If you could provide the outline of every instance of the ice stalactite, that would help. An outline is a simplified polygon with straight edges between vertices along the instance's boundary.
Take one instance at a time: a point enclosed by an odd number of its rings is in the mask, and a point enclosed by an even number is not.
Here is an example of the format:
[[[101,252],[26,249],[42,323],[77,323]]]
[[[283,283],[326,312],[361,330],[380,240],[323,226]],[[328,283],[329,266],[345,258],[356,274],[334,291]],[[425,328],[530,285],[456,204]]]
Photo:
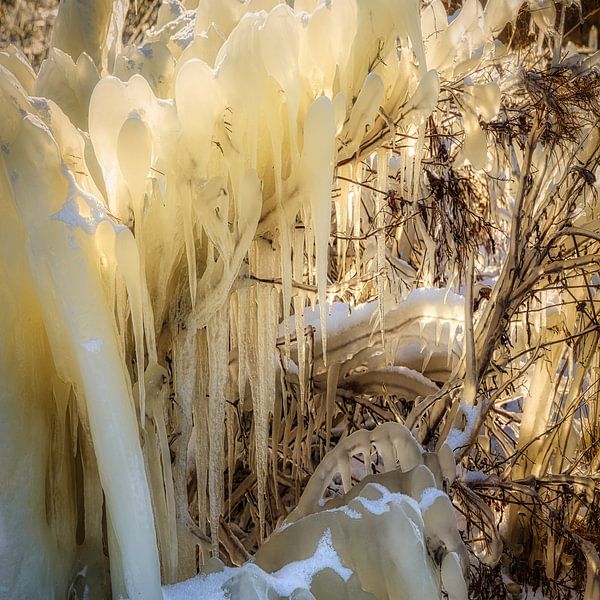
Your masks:
[[[144,345],[144,336],[142,286],[140,275],[139,255],[137,251],[137,247],[133,238],[128,231],[124,231],[116,235],[115,244],[115,255],[126,284],[135,341],[136,352],[137,382],[137,396],[139,400],[138,409],[138,417],[140,421],[140,426],[144,429],[146,412],[145,400],[144,366],[145,362]]]
[[[304,141],[301,160],[303,177],[306,187],[305,193],[309,196],[312,223],[314,231],[317,280],[322,336],[323,355],[326,356],[327,339],[326,326],[326,302],[328,247],[331,213],[331,189],[333,182],[333,171],[335,152],[335,114],[330,100],[323,96],[314,101],[307,113],[304,125]]]
[[[325,445],[326,451],[329,450],[331,438],[331,433],[334,411],[335,413],[335,404],[338,381],[340,369],[340,364],[334,363],[328,367],[327,376],[326,403],[326,438]]]
[[[173,474],[176,502],[178,553],[178,579],[193,575],[195,568],[195,556],[196,544],[190,539],[188,521],[190,520],[187,493],[188,469],[188,450],[192,436],[193,418],[193,406],[195,402],[197,377],[198,352],[197,333],[188,323],[183,330],[179,332],[174,344],[174,362],[175,366],[174,381],[179,434],[175,446],[175,458],[173,466]],[[215,409],[213,418],[222,425],[218,428],[221,435],[224,422],[224,400],[214,398],[220,408]],[[211,456],[218,468],[222,468],[222,459],[216,450]],[[215,352],[224,351],[217,346]],[[223,443],[221,437],[221,448]]]
[[[304,413],[307,400],[306,353],[304,318],[305,297],[300,293],[296,293],[293,300],[294,304],[295,326],[296,345],[298,350],[298,362],[300,395],[299,402],[300,415]],[[302,281],[304,274],[304,258],[305,254],[304,241],[304,232],[296,229],[295,234],[293,256],[293,275],[296,281]]]
[[[52,45],[57,48],[74,57],[78,57],[85,53],[90,56],[100,71],[108,67],[109,54],[114,55],[121,45],[121,37],[127,4],[126,0],[102,0],[92,3],[85,3],[69,0],[61,4],[60,11],[60,18],[56,18],[56,22],[52,35]]]
[[[197,267],[196,250],[194,232],[193,205],[192,190],[191,192],[192,184],[190,180],[185,187],[183,207],[183,219],[185,243],[188,273],[189,288],[192,308],[194,311],[197,295]]]
[[[276,388],[276,358],[273,353],[277,337],[277,327],[279,320],[278,297],[274,288],[267,285],[258,285],[256,289],[256,311],[257,328],[256,342],[257,346],[256,355],[258,360],[257,365],[257,395],[253,397],[256,458],[256,466],[259,495],[259,514],[262,522],[260,526],[262,537],[264,524],[265,506],[264,502],[267,492],[269,420],[274,407]]]
[[[299,51],[299,33],[295,25],[295,17],[292,9],[280,3],[268,15],[260,30],[260,54],[265,66],[266,72],[277,82],[283,94],[279,93],[276,101],[267,121],[271,139],[274,165],[274,192],[277,212],[281,267],[283,314],[285,320],[289,314],[292,302],[292,238],[296,215],[286,207],[284,188],[284,169],[288,170],[289,166],[285,165],[286,154],[283,146],[285,130],[289,138],[288,151],[293,164],[298,162],[299,157],[298,138],[298,120],[300,100],[300,75],[296,58]],[[285,330],[285,359],[289,356],[291,331]],[[287,33],[287,39],[282,39]]]
[[[208,405],[209,461],[208,482],[209,492],[211,537],[214,554],[218,554],[219,527],[223,506],[223,484],[222,475],[225,466],[224,445],[225,421],[227,394],[229,339],[229,320],[228,307],[223,307],[208,324],[207,328],[209,367]]]
[[[352,217],[352,232],[351,232],[353,244],[355,268],[358,276],[361,276],[363,272],[362,253],[360,239],[362,228],[362,208],[360,183],[362,179],[362,168],[357,164],[351,165],[350,175],[353,180],[356,179],[357,183],[353,183],[349,191],[349,202],[351,203]]]
[[[146,424],[144,435],[144,454],[151,492],[157,530],[157,538],[164,581],[173,582],[177,580],[178,551],[177,518],[175,502],[175,491],[170,449],[165,424],[164,408],[169,395],[168,372],[155,362],[151,362],[147,368],[144,376],[145,382],[147,407]],[[134,396],[136,392],[137,383],[134,387]]]
[[[375,192],[374,204],[376,217],[375,224],[377,230],[376,243],[376,277],[378,296],[379,312],[379,324],[382,347],[385,347],[385,297],[386,265],[385,255],[386,239],[385,216],[384,212],[385,202],[383,194],[387,194],[390,151],[383,149],[378,152],[376,156],[377,160],[377,187],[380,192]]]
[[[99,70],[89,54],[81,54],[78,59],[74,59],[55,46],[49,50],[48,58],[43,64],[38,74],[32,94],[55,101],[65,112],[73,124],[85,131],[88,130],[89,123],[88,112],[90,98],[94,88],[100,78]]]
[[[197,500],[199,528],[204,533],[210,517],[209,512],[208,485],[210,457],[209,436],[209,395],[208,351],[207,330],[199,330],[197,337],[199,362],[198,367],[198,390],[193,407],[194,426],[195,460],[197,483]],[[208,558],[204,552],[202,558]]]
[[[28,62],[22,50],[11,44],[0,51],[0,65],[5,68],[5,73],[8,72],[12,74],[20,84],[25,92],[30,96],[34,95],[36,83],[36,74],[34,70]]]
[[[24,245],[24,236],[13,207],[7,206],[3,172],[0,176],[0,199],[4,217],[0,236],[1,276],[22,283],[12,286],[0,285],[0,299],[4,308],[0,316],[0,377],[3,383],[0,392],[0,432],[2,443],[0,466],[4,483],[0,489],[0,518],[3,542],[0,548],[1,593],[26,597],[50,597],[61,594],[69,584],[71,565],[75,557],[75,526],[70,518],[74,511],[74,499],[67,494],[62,499],[59,515],[66,515],[67,519],[61,523],[63,540],[53,530],[57,516],[54,510],[47,513],[45,503],[46,467],[52,456],[51,436],[48,426],[53,405],[52,388],[39,383],[51,376],[47,367],[50,350],[47,340],[36,336],[35,329],[44,326],[30,277],[23,277],[28,270],[26,252],[20,256],[13,254],[19,242]],[[74,479],[64,473],[52,482],[56,489],[73,485]],[[74,433],[66,430],[65,439],[70,453]],[[38,365],[35,378],[30,375],[29,363]],[[69,464],[67,453],[64,465]],[[21,278],[13,278],[18,271]]]

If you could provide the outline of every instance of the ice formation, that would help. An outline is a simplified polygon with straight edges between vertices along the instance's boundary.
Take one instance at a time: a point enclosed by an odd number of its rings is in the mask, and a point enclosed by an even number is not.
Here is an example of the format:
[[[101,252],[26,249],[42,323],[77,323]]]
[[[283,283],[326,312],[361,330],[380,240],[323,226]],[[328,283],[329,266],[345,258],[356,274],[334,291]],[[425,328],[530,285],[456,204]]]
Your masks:
[[[516,14],[521,2],[468,0],[451,20],[439,0],[420,9],[416,0],[164,1],[157,24],[139,47],[120,47],[127,1],[64,0],[58,12],[49,55],[37,75],[14,48],[0,53],[0,299],[0,381],[1,472],[0,507],[0,595],[11,598],[61,598],[70,590],[93,597],[161,598],[161,585],[195,575],[197,562],[219,551],[220,523],[226,510],[224,472],[233,465],[243,432],[239,413],[253,409],[249,466],[258,481],[257,521],[262,534],[270,476],[276,482],[277,460],[293,457],[297,481],[312,459],[302,440],[313,435],[316,421],[308,397],[325,398],[328,447],[337,391],[393,388],[414,401],[447,379],[461,353],[462,298],[449,292],[405,289],[415,284],[417,273],[407,262],[392,256],[400,276],[387,273],[384,237],[379,231],[374,249],[364,249],[352,239],[337,246],[341,257],[351,252],[358,277],[374,267],[379,301],[354,308],[328,307],[328,266],[333,208],[339,230],[357,239],[366,218],[361,204],[383,210],[391,172],[409,202],[416,202],[422,174],[423,124],[435,108],[443,81],[458,80],[496,52],[493,36]],[[252,562],[227,581],[235,587],[255,576],[261,594],[291,592],[291,563],[304,562],[299,588],[336,586],[340,597],[440,598],[440,582],[452,598],[465,598],[462,557],[446,495],[410,499],[370,484],[348,502],[348,511],[306,513],[305,503],[333,469],[325,459],[298,507],[303,518],[273,536]],[[478,120],[496,115],[498,91],[494,81],[464,85],[465,161],[481,168],[487,142]],[[371,443],[389,460],[441,487],[422,461],[416,440],[385,429],[348,438],[368,463]],[[299,388],[296,431],[283,422],[281,395],[285,383]],[[455,544],[437,566],[426,552],[425,537]],[[391,160],[389,147],[396,129],[415,141]],[[390,564],[371,560],[362,543],[377,545],[377,531],[386,534],[378,551]],[[195,472],[197,515],[189,515],[188,476]],[[307,575],[319,551],[329,556],[328,571]],[[362,183],[375,167],[379,192],[366,193]],[[345,173],[344,196],[332,201],[334,179]],[[428,254],[420,282],[432,282],[434,256]],[[282,378],[282,365],[298,367],[295,382]],[[276,337],[281,322],[285,349],[280,357]],[[351,490],[347,465],[341,465],[344,489]],[[340,274],[351,268],[340,260]],[[163,597],[178,597],[168,587]],[[396,241],[406,245],[410,232]]]
[[[450,600],[467,600],[467,591],[464,576],[466,549],[458,533],[451,503],[440,487],[454,477],[454,466],[438,478],[424,464],[416,442],[407,429],[398,424],[386,424],[371,432],[356,432],[353,443],[335,447],[322,463],[312,479],[320,490],[327,478],[322,474],[340,468],[350,460],[352,451],[368,451],[369,437],[378,450],[387,453],[394,445],[396,457],[411,455],[409,460],[396,469],[396,460],[383,476],[368,476],[350,492],[326,503],[301,503],[298,513],[270,537],[251,561],[236,569],[226,568],[217,562],[209,563],[197,577],[164,589],[165,599],[176,600],[187,598],[235,598],[241,600],[272,598],[310,599],[381,598],[404,600],[419,597],[433,600],[440,597],[443,588]],[[440,473],[438,456],[432,455]],[[305,495],[314,496],[308,487]],[[332,469],[324,464],[336,465]]]

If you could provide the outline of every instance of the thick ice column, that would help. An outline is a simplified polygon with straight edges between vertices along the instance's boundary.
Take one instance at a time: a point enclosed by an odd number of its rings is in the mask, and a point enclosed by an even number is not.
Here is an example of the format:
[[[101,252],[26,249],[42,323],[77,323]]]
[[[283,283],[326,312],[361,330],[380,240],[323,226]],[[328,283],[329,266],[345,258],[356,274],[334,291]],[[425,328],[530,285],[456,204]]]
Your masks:
[[[211,538],[213,546],[213,553],[218,556],[219,538],[219,522],[223,505],[223,475],[225,463],[224,446],[225,421],[226,413],[226,389],[228,377],[229,353],[229,318],[228,305],[220,309],[208,323],[207,333],[209,356],[209,396],[208,411],[209,423],[208,427],[210,456],[208,477],[210,509]]]
[[[153,516],[129,382],[119,351],[114,318],[109,309],[99,272],[94,236],[99,221],[79,212],[82,204],[93,214],[102,208],[92,205],[95,199],[82,194],[67,171],[61,167],[56,144],[43,125],[33,117],[26,116],[5,160],[18,210],[29,237],[29,259],[55,361],[62,377],[73,382],[78,393],[85,398],[100,477],[120,552],[127,591],[131,599],[156,600],[161,599],[160,572]]]

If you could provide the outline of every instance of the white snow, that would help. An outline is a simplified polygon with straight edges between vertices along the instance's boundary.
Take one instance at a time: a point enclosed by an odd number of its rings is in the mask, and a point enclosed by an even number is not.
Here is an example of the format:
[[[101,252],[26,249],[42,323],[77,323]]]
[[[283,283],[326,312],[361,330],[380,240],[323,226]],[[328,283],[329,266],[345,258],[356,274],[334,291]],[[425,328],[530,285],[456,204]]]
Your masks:
[[[228,600],[222,587],[236,572],[235,568],[229,567],[220,572],[214,573],[205,576],[201,575],[177,584],[163,587],[163,596],[164,600],[191,600],[195,599],[218,600]]]
[[[420,514],[420,508],[418,503],[411,497],[400,493],[390,492],[387,488],[380,484],[370,482],[369,486],[375,488],[382,494],[380,498],[376,499],[367,499],[362,496],[358,496],[355,500],[359,502],[363,507],[371,513],[376,515],[380,515],[390,510],[391,504],[401,504],[404,502],[408,503],[414,511]]]
[[[445,496],[444,492],[434,487],[430,487],[423,490],[419,504],[421,511],[425,511],[434,503],[437,498],[441,496]]]
[[[279,596],[289,597],[295,590],[302,589],[309,590],[313,579],[319,572],[327,568],[331,569],[345,581],[351,577],[352,571],[343,565],[333,546],[331,532],[328,528],[321,538],[313,555],[303,560],[296,561],[284,566],[279,570],[271,574],[265,572],[256,564],[249,562],[238,569],[227,567],[223,571],[206,575],[201,575],[177,584],[163,587],[164,600],[227,600],[229,596],[225,588],[228,581],[244,572],[251,574],[265,581],[268,587],[273,589]]]
[[[332,544],[331,532],[328,528],[320,540],[314,555],[307,559],[290,563],[272,575],[267,577],[280,596],[290,596],[295,589],[301,588],[309,589],[313,578],[319,571],[329,568],[336,572],[345,582],[353,575],[351,570],[343,566]]]
[[[462,404],[461,409],[466,421],[464,429],[460,430],[456,428],[452,428],[448,434],[446,441],[453,451],[457,450],[467,444],[472,432],[473,428],[481,410],[481,405],[473,406],[472,407]]]
[[[486,480],[490,476],[482,471],[473,471],[465,470],[462,475],[461,480],[466,483],[478,482]]]
[[[406,309],[413,304],[427,307],[428,317],[445,316],[442,307],[452,306],[456,311],[456,318],[461,321],[464,302],[464,298],[454,292],[436,288],[418,288],[411,291],[398,308]],[[374,301],[354,306],[341,302],[335,302],[329,305],[327,315],[327,331],[329,336],[333,337],[345,330],[349,330],[360,324],[371,320],[378,306],[378,302]],[[319,336],[320,330],[320,317],[319,306],[305,308],[304,314],[304,327],[312,326]],[[295,329],[295,317],[291,316],[289,322],[290,331]],[[280,324],[279,337],[284,336],[284,325]]]

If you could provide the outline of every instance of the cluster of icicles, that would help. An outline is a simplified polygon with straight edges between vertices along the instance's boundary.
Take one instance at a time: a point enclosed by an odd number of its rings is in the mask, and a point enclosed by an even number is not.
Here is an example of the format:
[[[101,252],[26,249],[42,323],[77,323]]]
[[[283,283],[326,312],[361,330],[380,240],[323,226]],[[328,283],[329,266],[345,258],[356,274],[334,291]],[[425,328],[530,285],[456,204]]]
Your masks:
[[[296,365],[301,412],[307,397],[304,308],[309,301],[318,304],[315,377],[327,388],[344,376],[369,390],[369,371],[391,368],[381,351],[373,352],[372,320],[363,319],[359,345],[339,318],[327,335],[327,268],[334,174],[361,181],[366,155],[378,169],[379,188],[386,190],[391,166],[408,199],[418,190],[425,121],[437,102],[441,80],[460,80],[497,50],[493,37],[515,13],[520,3],[490,0],[485,11],[471,0],[450,20],[439,0],[421,10],[415,0],[307,0],[284,3],[272,0],[165,1],[143,47],[120,47],[126,0],[66,0],[60,5],[48,58],[37,75],[13,47],[0,53],[0,295],[0,446],[0,596],[27,598],[102,596],[160,599],[162,582],[173,582],[194,574],[205,523],[209,523],[213,548],[217,552],[226,465],[235,436],[232,403],[252,402],[254,448],[250,451],[259,486],[259,519],[264,520],[264,493],[269,465],[269,435],[290,443],[274,404],[281,370],[275,360],[277,337],[285,338],[284,362]],[[396,344],[385,350],[424,372],[427,367],[418,348],[429,330],[431,369],[447,369],[462,316],[460,298],[419,295],[390,311],[379,301],[380,326]],[[464,94],[465,143],[463,160],[479,165],[486,155],[486,141],[477,119],[497,112],[498,86],[469,83]],[[338,232],[360,234],[364,191],[345,181],[334,205]],[[354,271],[383,270],[385,248],[380,234],[372,256],[353,250]],[[432,383],[404,365],[388,378],[425,396]],[[413,147],[402,148],[400,164],[390,161],[389,145],[397,129],[416,140]],[[187,484],[191,470],[197,478],[200,526],[189,515]],[[352,254],[352,241],[338,245],[340,255]],[[110,559],[110,582],[104,555]]]

